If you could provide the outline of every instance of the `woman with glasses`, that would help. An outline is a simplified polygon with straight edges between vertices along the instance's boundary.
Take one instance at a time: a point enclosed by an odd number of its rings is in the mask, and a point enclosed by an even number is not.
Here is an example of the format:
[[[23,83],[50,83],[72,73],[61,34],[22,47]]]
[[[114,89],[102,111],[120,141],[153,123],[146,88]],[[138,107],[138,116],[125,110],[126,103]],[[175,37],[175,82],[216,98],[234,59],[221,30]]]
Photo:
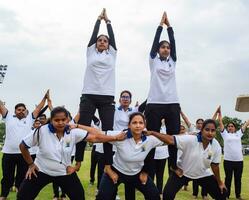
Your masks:
[[[129,90],[125,90],[120,93],[119,103],[121,104],[115,109],[114,118],[114,125],[113,127],[114,131],[119,130],[124,130],[128,128],[129,116],[133,113],[138,111],[138,106],[133,108],[130,105],[132,101],[132,94]],[[112,156],[113,155],[112,150],[112,145],[108,143],[104,145],[105,147],[104,151],[105,153],[106,160],[109,160],[108,163],[113,163]],[[126,199],[131,199],[129,200],[135,199],[135,189],[126,184],[125,185],[125,195]],[[113,181],[117,176],[117,174],[111,169],[111,165],[106,165],[105,168],[106,173],[110,176]],[[115,145],[113,150],[115,151]]]
[[[174,34],[173,30],[169,22],[166,12],[164,12],[159,26],[158,26],[150,53],[149,60],[150,71],[151,73],[150,86],[145,113],[147,124],[147,130],[153,130],[159,132],[161,125],[161,120],[165,119],[167,131],[171,134],[179,134],[180,128],[180,109],[176,86],[176,79],[175,75],[176,65],[176,52]],[[176,170],[177,150],[174,146],[169,146],[169,164],[173,170]],[[165,40],[160,41],[160,37],[163,29],[164,23],[167,27],[167,30],[169,38],[169,42]]]
[[[221,110],[219,107],[219,122],[221,134],[222,137],[224,142],[224,160],[225,180],[225,184],[227,188],[227,197],[228,199],[230,195],[232,178],[232,177],[234,173],[235,194],[237,199],[242,199],[241,196],[241,180],[243,169],[243,161],[242,146],[241,139],[243,136],[243,134],[249,124],[249,120],[238,130],[236,130],[236,126],[235,123],[231,122],[228,123],[225,130],[222,120],[222,117]]]
[[[216,134],[216,124],[214,120],[210,119],[204,121],[201,131],[196,135],[175,135],[175,136],[164,134],[158,133],[153,131],[149,131],[149,134],[155,136],[166,144],[174,146],[182,152],[179,160],[178,158],[177,167],[183,172],[180,176],[173,173],[170,174],[163,192],[163,200],[170,200],[174,199],[176,194],[182,187],[184,185],[191,180],[197,180],[200,185],[206,188],[211,197],[217,200],[226,200],[225,188],[226,190],[225,184],[221,180],[220,175],[219,164],[221,160],[221,148],[217,140],[214,138]]]
[[[115,42],[114,34],[112,28],[111,22],[107,16],[106,10],[104,8],[102,12],[99,16],[95,24],[93,32],[87,48],[87,64],[84,79],[82,94],[80,104],[80,115],[79,124],[90,126],[93,116],[97,108],[102,125],[102,130],[106,131],[113,129],[113,120],[115,108],[114,104],[115,88],[115,66],[117,50]],[[76,145],[76,149],[75,160],[79,162],[83,161],[84,153],[86,143],[87,142],[83,141]],[[100,25],[102,20],[104,20],[106,24],[107,28],[108,36],[102,34],[98,36]]]

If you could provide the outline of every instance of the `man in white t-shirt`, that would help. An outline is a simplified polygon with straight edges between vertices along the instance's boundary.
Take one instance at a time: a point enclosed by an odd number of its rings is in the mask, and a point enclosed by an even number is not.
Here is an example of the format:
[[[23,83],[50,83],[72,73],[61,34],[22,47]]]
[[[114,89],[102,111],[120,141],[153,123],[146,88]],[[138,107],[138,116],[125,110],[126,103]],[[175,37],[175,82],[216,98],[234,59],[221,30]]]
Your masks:
[[[1,195],[0,200],[6,200],[10,190],[14,183],[14,176],[16,170],[15,187],[18,189],[21,183],[25,176],[28,167],[26,163],[23,158],[19,148],[19,144],[26,135],[30,133],[34,120],[38,115],[41,110],[45,104],[47,98],[48,92],[47,92],[39,104],[32,113],[28,114],[25,104],[19,103],[15,106],[15,110],[14,114],[10,113],[3,103],[0,100],[0,113],[2,116],[6,126],[6,134],[4,145],[2,150],[3,154],[2,161],[2,172],[3,176],[1,182]]]

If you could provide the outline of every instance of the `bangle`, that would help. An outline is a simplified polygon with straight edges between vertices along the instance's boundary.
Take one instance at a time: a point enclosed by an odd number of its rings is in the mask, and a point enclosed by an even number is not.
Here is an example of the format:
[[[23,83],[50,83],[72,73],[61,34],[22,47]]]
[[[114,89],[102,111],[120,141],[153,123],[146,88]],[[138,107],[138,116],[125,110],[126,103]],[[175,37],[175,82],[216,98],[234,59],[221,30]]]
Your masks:
[[[111,20],[107,19],[109,20],[106,20],[106,24],[111,24]]]

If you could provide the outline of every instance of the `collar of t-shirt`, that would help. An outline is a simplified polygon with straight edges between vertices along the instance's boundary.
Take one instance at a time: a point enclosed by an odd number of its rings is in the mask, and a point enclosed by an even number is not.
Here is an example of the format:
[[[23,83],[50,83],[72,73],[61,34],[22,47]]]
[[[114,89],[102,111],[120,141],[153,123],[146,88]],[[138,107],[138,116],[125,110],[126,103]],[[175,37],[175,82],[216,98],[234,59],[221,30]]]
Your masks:
[[[165,58],[164,58],[160,56],[159,55],[159,59],[162,61],[170,62],[169,61],[169,57],[171,56],[169,56]]]
[[[95,49],[97,54],[103,54],[101,53],[109,54],[109,50],[107,49],[108,50],[104,50],[101,52],[100,53],[96,47]]]
[[[124,110],[125,111],[121,105],[118,107],[119,112],[120,111]],[[128,112],[132,111],[132,108],[129,107],[127,110]]]
[[[133,136],[130,129],[128,129],[127,132],[127,138],[129,139],[133,137]],[[142,142],[144,142],[147,138],[146,134],[145,136],[144,133],[142,133],[141,138]]]
[[[198,142],[202,142],[202,135],[200,131],[197,135],[197,138]],[[212,139],[209,143],[212,144],[212,140],[213,141]]]

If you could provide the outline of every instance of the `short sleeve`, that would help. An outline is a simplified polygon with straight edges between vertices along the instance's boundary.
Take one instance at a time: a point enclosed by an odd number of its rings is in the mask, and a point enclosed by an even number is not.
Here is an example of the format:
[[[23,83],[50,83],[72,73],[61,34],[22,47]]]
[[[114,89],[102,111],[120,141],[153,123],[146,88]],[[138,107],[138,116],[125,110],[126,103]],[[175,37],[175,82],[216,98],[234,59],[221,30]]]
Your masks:
[[[162,146],[164,143],[160,140],[157,138],[153,136],[147,136],[151,143],[153,149],[154,148],[160,146]]]
[[[86,139],[88,135],[87,131],[77,128],[71,130],[71,135],[72,133],[75,138],[75,143],[77,143],[81,141]]]
[[[22,142],[27,148],[31,148],[31,147],[39,145],[38,144],[38,137],[40,137],[40,132],[39,134],[40,129],[35,129],[35,131],[32,130],[25,138],[23,138]]]
[[[116,51],[110,44],[109,46],[109,52],[112,56],[116,57],[117,53],[117,49]]]
[[[213,151],[213,156],[212,163],[219,164],[221,161],[221,153],[222,155],[221,151],[221,147],[217,141],[216,140],[212,141],[215,143],[212,145],[215,145],[213,149],[214,153]]]
[[[95,43],[89,47],[87,47],[87,57],[88,57],[93,54],[96,50],[96,43]]]
[[[122,131],[108,131],[107,130],[106,135],[113,136],[120,134]],[[121,141],[110,141],[112,142],[107,142],[109,143],[117,146],[119,144],[123,142]]]
[[[197,137],[193,135],[175,135],[174,138],[175,136],[175,140],[177,149],[180,149],[178,150],[184,151],[184,148],[185,150],[187,146],[192,145],[193,141],[197,140]]]
[[[221,134],[221,135],[223,139],[227,136],[225,135],[228,134],[227,130],[225,129],[219,133]]]
[[[9,121],[11,118],[11,116],[14,116],[10,114],[12,113],[9,113],[9,111],[6,112],[8,113],[4,114],[6,115],[2,117],[4,118],[2,118],[5,123]]]
[[[239,135],[239,137],[240,137],[244,136],[243,135],[242,129],[239,130],[235,133]]]

